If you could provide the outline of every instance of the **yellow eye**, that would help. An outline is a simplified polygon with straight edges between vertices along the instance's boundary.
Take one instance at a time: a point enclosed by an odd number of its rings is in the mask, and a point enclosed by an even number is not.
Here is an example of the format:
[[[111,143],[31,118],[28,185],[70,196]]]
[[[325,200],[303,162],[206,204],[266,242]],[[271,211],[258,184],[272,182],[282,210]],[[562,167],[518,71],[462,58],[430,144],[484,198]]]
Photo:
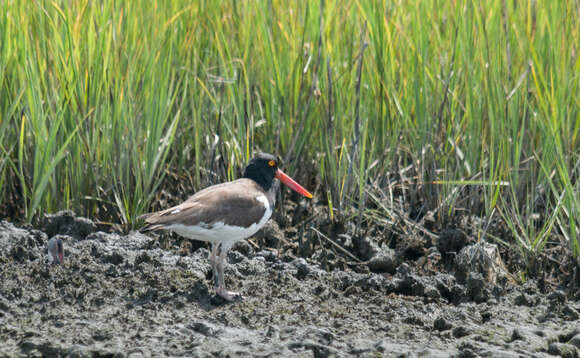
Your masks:
[[[273,160],[270,160],[268,163],[268,164],[270,167],[274,167],[276,164],[277,163]]]

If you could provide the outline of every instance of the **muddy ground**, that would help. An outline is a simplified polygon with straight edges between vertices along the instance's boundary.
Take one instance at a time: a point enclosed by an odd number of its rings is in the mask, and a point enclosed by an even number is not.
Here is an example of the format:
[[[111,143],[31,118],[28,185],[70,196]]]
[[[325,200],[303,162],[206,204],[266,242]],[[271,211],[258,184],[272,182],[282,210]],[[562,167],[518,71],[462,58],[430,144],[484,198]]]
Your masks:
[[[100,231],[93,222],[65,212],[48,217],[41,230],[17,226],[4,221],[0,223],[0,356],[145,357],[153,356],[236,357],[332,357],[352,356],[369,357],[479,357],[560,356],[577,357],[580,351],[580,304],[578,294],[564,288],[549,287],[530,279],[524,284],[516,283],[505,270],[494,246],[463,242],[452,256],[438,250],[449,250],[454,241],[435,243],[423,251],[387,247],[370,238],[354,238],[345,233],[330,239],[311,231],[306,235],[298,229],[281,230],[275,221],[254,238],[237,244],[229,253],[225,276],[228,287],[241,292],[243,298],[231,303],[224,301],[213,292],[207,246],[170,235],[152,237],[133,232],[125,236]],[[46,242],[57,234],[65,243],[65,265],[47,265]]]

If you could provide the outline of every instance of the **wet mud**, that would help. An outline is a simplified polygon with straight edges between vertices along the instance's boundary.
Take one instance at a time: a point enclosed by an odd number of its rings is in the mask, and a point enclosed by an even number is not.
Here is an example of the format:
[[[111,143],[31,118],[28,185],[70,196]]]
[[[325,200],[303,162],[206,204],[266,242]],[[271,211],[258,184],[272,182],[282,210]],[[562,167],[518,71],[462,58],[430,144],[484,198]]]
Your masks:
[[[345,234],[332,239],[357,260],[348,262],[336,260],[337,251],[318,249],[300,235],[300,229],[281,230],[275,220],[252,240],[238,243],[229,253],[225,276],[228,288],[239,291],[244,297],[230,303],[216,295],[212,286],[209,252],[204,244],[168,235],[153,237],[134,232],[124,235],[102,232],[90,221],[65,212],[49,217],[41,230],[0,221],[0,357],[135,357],[168,356],[221,357],[450,357],[544,357],[553,356],[578,357],[580,350],[580,304],[577,294],[565,289],[547,289],[531,279],[524,284],[515,283],[502,265],[497,248],[490,244],[481,245],[453,236],[449,243],[435,243],[427,250],[420,250],[410,237],[405,248],[380,247],[372,238],[355,239]],[[54,237],[63,240],[65,252],[63,265],[48,264],[47,242]],[[450,258],[438,251],[444,246],[455,246],[457,253]],[[431,270],[430,265],[446,269]],[[322,234],[310,236],[323,240]]]

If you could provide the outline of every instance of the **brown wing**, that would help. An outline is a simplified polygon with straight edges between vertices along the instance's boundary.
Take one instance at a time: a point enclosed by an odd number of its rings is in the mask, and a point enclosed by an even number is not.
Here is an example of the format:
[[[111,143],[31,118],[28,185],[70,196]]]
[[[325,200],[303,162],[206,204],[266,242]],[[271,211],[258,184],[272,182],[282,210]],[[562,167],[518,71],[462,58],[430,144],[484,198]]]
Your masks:
[[[263,189],[251,179],[239,179],[232,182],[211,186],[196,193],[183,203],[165,210],[144,215],[139,218],[145,220],[146,225],[140,230],[143,232],[159,230],[173,224],[196,225],[203,224],[209,227],[213,224],[219,222],[229,225],[248,227],[257,222],[262,218],[266,210],[265,206],[255,198],[261,195],[266,195]]]

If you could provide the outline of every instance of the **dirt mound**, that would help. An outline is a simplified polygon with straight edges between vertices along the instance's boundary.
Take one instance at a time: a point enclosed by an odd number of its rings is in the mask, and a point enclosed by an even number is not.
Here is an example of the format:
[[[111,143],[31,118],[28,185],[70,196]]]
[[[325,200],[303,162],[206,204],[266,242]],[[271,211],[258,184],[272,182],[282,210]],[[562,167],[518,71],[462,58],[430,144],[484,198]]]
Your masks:
[[[515,286],[494,263],[493,248],[468,245],[445,246],[459,250],[452,271],[429,270],[442,260],[435,245],[413,260],[405,257],[406,248],[390,248],[375,244],[373,238],[357,239],[344,235],[336,243],[362,262],[343,265],[331,253],[312,252],[298,236],[291,239],[274,224],[251,241],[238,243],[229,253],[226,277],[228,287],[241,292],[244,298],[228,304],[214,294],[207,250],[204,245],[171,236],[158,239],[137,233],[124,236],[96,231],[90,220],[77,218],[71,213],[60,213],[42,231],[19,228],[7,222],[0,222],[0,275],[2,279],[0,296],[0,356],[144,357],[149,356],[407,356],[442,357],[452,355],[464,357],[487,356],[578,356],[580,344],[579,301],[563,291],[542,292],[533,281]],[[47,264],[46,246],[49,239],[58,234],[65,246],[64,265]],[[300,252],[310,253],[300,258]]]

